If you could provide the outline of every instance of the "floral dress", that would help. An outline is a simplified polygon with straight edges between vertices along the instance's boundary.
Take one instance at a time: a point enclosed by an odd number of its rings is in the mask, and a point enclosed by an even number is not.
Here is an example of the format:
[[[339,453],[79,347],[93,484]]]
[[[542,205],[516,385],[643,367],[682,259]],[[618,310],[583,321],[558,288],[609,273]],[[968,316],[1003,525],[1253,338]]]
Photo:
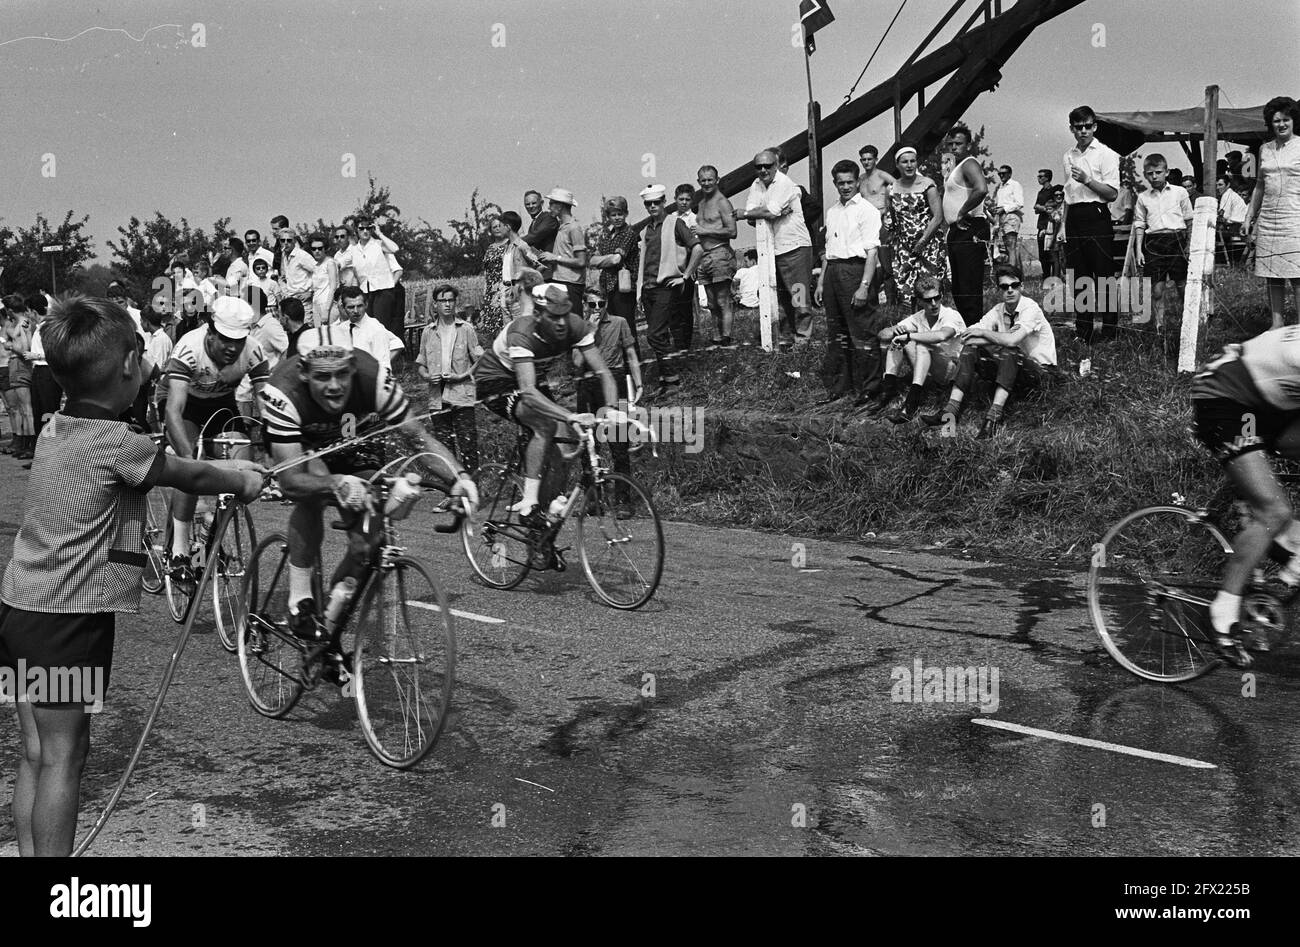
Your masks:
[[[950,279],[945,244],[938,231],[932,236],[919,257],[912,253],[912,248],[930,224],[931,214],[927,193],[936,185],[927,179],[925,188],[917,192],[899,191],[891,187],[889,197],[891,222],[890,245],[893,252],[892,263],[893,275],[901,294],[910,294],[915,280],[922,275],[931,275],[946,280]]]
[[[509,244],[491,243],[485,253],[483,262],[485,286],[486,290],[482,309],[474,326],[481,339],[494,340],[511,316],[504,305],[503,260]]]

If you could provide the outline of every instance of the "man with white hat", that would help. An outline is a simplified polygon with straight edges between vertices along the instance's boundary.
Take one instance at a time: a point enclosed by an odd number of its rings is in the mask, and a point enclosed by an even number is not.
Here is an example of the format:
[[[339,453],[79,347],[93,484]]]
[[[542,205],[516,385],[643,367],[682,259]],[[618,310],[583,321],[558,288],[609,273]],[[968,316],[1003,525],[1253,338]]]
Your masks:
[[[596,423],[594,414],[573,412],[556,403],[545,383],[547,368],[576,349],[583,356],[586,370],[599,379],[605,405],[615,405],[619,397],[616,385],[596,343],[595,330],[573,307],[566,287],[547,282],[533,289],[534,314],[513,319],[474,365],[473,374],[478,397],[487,409],[530,430],[531,437],[525,452],[523,497],[511,510],[525,517],[535,517],[539,503],[549,499],[540,496],[542,473],[553,444],[557,422],[589,426]]]
[[[554,188],[547,197],[550,212],[556,217],[559,225],[552,250],[539,252],[537,258],[551,266],[551,282],[564,285],[569,293],[571,304],[576,308],[582,308],[585,286],[585,271],[588,261],[585,229],[573,219],[572,210],[576,203],[572,192],[561,188]]]
[[[168,387],[165,427],[170,444],[177,457],[193,458],[200,432],[209,437],[221,432],[226,423],[240,417],[234,392],[246,375],[257,393],[270,375],[269,361],[260,344],[248,337],[255,320],[251,305],[238,297],[220,296],[215,300],[206,323],[182,336],[173,349],[165,371]],[[182,582],[194,582],[189,560],[191,527],[197,497],[176,490],[172,500],[173,536],[172,563],[173,577]]]
[[[651,218],[644,230],[639,257],[638,289],[647,323],[647,338],[657,359],[660,386],[678,384],[680,380],[672,359],[675,345],[671,329],[671,320],[674,308],[684,290],[685,283],[693,278],[703,253],[698,237],[678,214],[666,212],[666,187],[656,184],[644,188],[640,195]]]
[[[395,425],[411,441],[421,445],[423,473],[437,478],[453,497],[463,498],[463,511],[472,514],[478,500],[476,485],[461,463],[411,415],[408,399],[387,365],[352,345],[345,323],[333,323],[321,330],[308,330],[303,354],[279,363],[259,398],[273,464],[280,466],[300,462],[283,470],[279,478],[283,494],[295,502],[288,523],[289,569],[287,579],[291,631],[306,640],[318,639],[325,633],[312,591],[313,566],[320,558],[323,507],[332,502],[339,507],[348,531],[348,552],[330,580],[330,590],[354,588],[375,551],[377,519],[363,516],[370,497],[366,482],[382,462],[382,448],[364,440],[366,435]],[[302,463],[304,456],[355,437],[358,444]],[[347,424],[348,415],[357,419],[355,428]]]

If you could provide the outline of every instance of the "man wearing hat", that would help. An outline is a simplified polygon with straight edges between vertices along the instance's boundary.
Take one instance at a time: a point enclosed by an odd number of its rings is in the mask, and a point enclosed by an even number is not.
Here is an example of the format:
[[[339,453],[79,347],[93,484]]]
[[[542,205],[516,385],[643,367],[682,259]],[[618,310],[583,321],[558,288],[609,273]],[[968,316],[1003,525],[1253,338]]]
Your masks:
[[[573,309],[567,288],[554,283],[544,283],[533,289],[534,314],[514,319],[474,365],[473,374],[478,397],[487,409],[532,431],[525,453],[523,498],[511,509],[525,517],[534,515],[539,504],[542,473],[553,444],[557,423],[594,425],[595,415],[575,413],[555,403],[545,383],[547,369],[574,349],[582,354],[587,371],[599,379],[604,405],[615,405],[619,398],[615,381],[598,349],[594,328]]]
[[[687,281],[693,278],[703,252],[698,238],[677,214],[666,212],[666,187],[657,184],[646,187],[640,194],[650,216],[641,243],[638,288],[647,322],[647,337],[658,363],[660,386],[681,383],[671,358],[675,347],[670,325],[672,314]]]
[[[477,487],[461,463],[412,416],[406,395],[388,367],[353,346],[338,324],[333,324],[333,337],[321,338],[311,329],[306,336],[315,339],[300,355],[279,363],[259,397],[272,461],[278,466],[292,463],[319,449],[395,425],[422,449],[426,473],[440,479],[453,497],[463,497],[463,511],[471,514],[478,503]],[[295,502],[288,523],[289,571],[287,578],[291,631],[300,638],[314,640],[324,633],[312,591],[313,566],[319,559],[323,534],[322,511],[331,502],[340,507],[348,534],[348,552],[331,578],[329,589],[361,576],[378,540],[378,517],[363,517],[369,494],[366,482],[383,459],[363,441],[355,446],[285,468],[278,478],[284,495]],[[343,431],[346,415],[360,419],[355,433]]]
[[[255,320],[251,305],[238,297],[218,296],[204,324],[180,337],[173,349],[165,371],[168,388],[165,422],[167,437],[176,456],[193,459],[200,430],[211,436],[220,432],[226,423],[240,416],[234,393],[246,375],[257,393],[270,377],[269,362],[261,346],[248,336]],[[189,562],[192,521],[197,497],[174,490],[172,502],[173,533],[172,566],[174,578],[185,583],[195,580]]]
[[[551,266],[550,282],[564,285],[568,290],[572,306],[581,309],[585,287],[585,271],[588,260],[585,229],[573,219],[572,212],[575,202],[572,192],[561,188],[554,188],[547,197],[550,211],[559,223],[552,251],[540,251],[537,258]]]

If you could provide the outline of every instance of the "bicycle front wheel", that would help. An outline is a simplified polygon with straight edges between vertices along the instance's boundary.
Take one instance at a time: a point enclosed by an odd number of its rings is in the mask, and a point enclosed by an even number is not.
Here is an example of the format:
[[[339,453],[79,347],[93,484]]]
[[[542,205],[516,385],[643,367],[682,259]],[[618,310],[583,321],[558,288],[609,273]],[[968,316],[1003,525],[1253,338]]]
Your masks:
[[[228,525],[216,554],[218,559],[212,585],[212,599],[218,637],[224,649],[233,655],[238,649],[237,634],[244,610],[241,599],[248,565],[256,544],[256,534],[250,511],[245,505],[239,504]]]
[[[482,582],[492,588],[505,590],[517,586],[526,576],[530,568],[529,530],[520,522],[518,514],[512,513],[509,508],[522,499],[522,489],[517,475],[501,464],[486,464],[474,473],[480,499],[479,508],[473,516],[465,519],[461,529],[464,551],[474,572]]]
[[[164,580],[164,588],[169,610],[174,621],[180,624],[184,622],[192,601],[202,569],[201,565],[196,566],[193,560],[185,567],[182,574],[173,571],[170,567],[172,556],[174,524],[169,513],[164,537],[164,550],[168,565],[163,574]],[[196,514],[193,520],[191,530],[191,548],[206,549],[208,534],[203,517]]]
[[[240,614],[236,634],[241,675],[252,705],[258,713],[278,720],[290,712],[303,693],[302,660],[306,645],[294,637],[288,626],[288,547],[286,534],[274,533],[263,540],[254,551],[245,572],[240,600],[247,606]]]
[[[1149,507],[1124,516],[1093,548],[1088,585],[1088,600],[1093,622],[1105,648],[1125,669],[1147,680],[1169,683],[1188,681],[1210,672],[1220,661],[1211,643],[1209,606],[1216,594],[1232,546],[1220,531],[1194,511],[1179,507]]]
[[[165,541],[170,517],[170,490],[160,487],[155,487],[148,492],[146,518],[143,529],[142,542],[146,556],[146,562],[142,584],[145,592],[156,595],[163,591],[169,548]]]
[[[639,608],[651,599],[662,575],[665,549],[661,522],[649,495],[637,481],[621,474],[609,473],[587,489],[578,518],[578,541],[583,566],[590,585],[603,602],[615,608],[629,610]]]
[[[368,588],[357,620],[353,661],[353,691],[364,736],[373,753],[386,765],[401,769],[413,768],[433,748],[445,724],[454,685],[456,643],[450,605],[443,591],[420,562],[401,556],[392,569],[377,573]]]

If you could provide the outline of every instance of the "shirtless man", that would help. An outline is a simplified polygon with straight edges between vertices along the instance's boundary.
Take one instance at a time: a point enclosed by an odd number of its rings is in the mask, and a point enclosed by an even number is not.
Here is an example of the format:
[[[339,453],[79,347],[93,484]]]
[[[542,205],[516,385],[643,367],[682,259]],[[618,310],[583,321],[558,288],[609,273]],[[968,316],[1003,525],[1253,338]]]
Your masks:
[[[879,211],[883,222],[881,232],[876,275],[870,290],[874,301],[885,279],[889,281],[890,303],[896,302],[896,291],[892,277],[892,257],[889,239],[888,188],[898,183],[895,177],[877,167],[878,149],[873,145],[867,144],[859,152],[860,161],[864,169],[858,183],[858,193]]]
[[[730,244],[737,234],[734,212],[729,200],[723,196],[718,187],[719,175],[715,166],[705,165],[698,170],[699,200],[697,207],[695,231],[703,251],[696,273],[696,281],[705,287],[708,307],[714,318],[713,344],[730,346],[734,344],[731,337],[733,314],[730,286],[735,273],[734,257]]]

